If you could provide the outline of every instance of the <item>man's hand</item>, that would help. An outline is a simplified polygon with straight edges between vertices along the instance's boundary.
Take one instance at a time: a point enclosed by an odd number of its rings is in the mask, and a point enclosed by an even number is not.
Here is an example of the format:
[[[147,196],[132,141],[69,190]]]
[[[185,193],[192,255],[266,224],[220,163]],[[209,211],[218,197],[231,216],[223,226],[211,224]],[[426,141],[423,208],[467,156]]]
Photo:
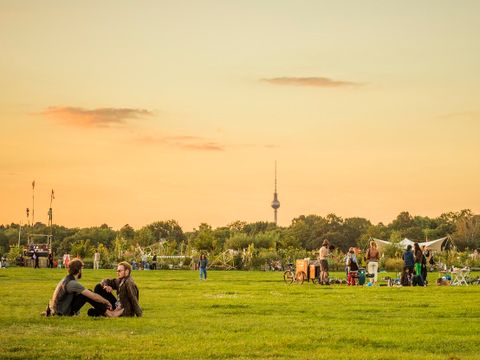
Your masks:
[[[103,288],[106,292],[111,293],[113,289],[112,288],[111,286],[105,285],[104,284]]]

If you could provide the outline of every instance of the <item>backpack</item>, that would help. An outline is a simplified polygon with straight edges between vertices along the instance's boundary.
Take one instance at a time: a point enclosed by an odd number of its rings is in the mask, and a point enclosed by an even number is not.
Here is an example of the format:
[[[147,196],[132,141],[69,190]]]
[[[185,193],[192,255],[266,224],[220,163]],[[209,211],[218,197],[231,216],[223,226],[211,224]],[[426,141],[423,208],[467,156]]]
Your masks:
[[[414,275],[412,281],[412,286],[425,286],[424,281],[421,275]]]
[[[349,260],[349,270],[352,271],[358,271],[358,266],[356,262],[351,258]]]

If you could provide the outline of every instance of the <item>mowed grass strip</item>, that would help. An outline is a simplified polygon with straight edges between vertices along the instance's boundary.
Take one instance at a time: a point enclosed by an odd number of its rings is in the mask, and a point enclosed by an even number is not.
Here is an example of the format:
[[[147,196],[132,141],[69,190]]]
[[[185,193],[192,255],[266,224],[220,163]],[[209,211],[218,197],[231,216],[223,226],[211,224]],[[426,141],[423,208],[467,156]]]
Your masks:
[[[288,359],[480,359],[479,345],[480,315],[480,286],[458,287],[439,287],[434,285],[424,288],[348,287],[344,285],[322,286],[309,283],[285,285],[280,272],[209,271],[208,281],[199,281],[197,271],[134,271],[133,276],[140,289],[140,302],[144,312],[144,318],[93,319],[86,316],[88,305],[83,308],[80,316],[72,318],[61,317],[45,318],[40,316],[57,283],[65,274],[64,270],[52,269],[8,268],[0,270],[0,359],[9,359]],[[116,276],[113,270],[90,270],[86,269],[81,282],[91,289],[102,278]],[[436,280],[437,274],[429,274],[431,280]]]

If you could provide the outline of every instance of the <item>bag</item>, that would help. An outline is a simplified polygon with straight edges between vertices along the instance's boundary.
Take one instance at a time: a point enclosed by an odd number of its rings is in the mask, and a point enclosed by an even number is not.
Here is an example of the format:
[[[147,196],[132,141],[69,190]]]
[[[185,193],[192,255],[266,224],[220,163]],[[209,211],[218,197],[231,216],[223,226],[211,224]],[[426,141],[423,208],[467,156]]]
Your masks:
[[[356,262],[351,259],[350,262],[349,267],[350,271],[358,271],[358,266]]]
[[[415,286],[423,286],[425,285],[423,279],[421,275],[415,275],[412,280],[412,285]]]

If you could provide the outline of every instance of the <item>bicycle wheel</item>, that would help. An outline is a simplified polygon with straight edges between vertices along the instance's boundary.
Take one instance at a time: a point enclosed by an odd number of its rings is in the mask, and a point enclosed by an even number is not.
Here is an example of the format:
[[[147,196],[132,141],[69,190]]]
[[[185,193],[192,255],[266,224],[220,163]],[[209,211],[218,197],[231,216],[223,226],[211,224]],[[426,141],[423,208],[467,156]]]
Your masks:
[[[294,274],[290,271],[288,270],[284,272],[283,277],[284,275],[284,280],[287,284],[291,284],[292,283],[294,279]]]
[[[299,272],[297,275],[295,280],[301,284],[305,281],[306,277],[306,276],[305,272]]]

